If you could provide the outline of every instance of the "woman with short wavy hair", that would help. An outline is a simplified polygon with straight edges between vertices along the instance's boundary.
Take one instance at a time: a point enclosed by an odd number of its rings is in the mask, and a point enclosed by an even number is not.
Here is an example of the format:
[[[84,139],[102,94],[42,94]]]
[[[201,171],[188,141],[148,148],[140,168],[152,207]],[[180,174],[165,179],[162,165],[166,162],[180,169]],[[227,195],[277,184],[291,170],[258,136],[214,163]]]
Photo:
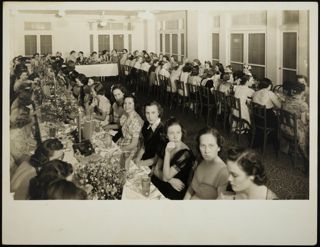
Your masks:
[[[232,188],[234,192],[232,199],[251,199],[264,200],[277,199],[277,196],[266,186],[267,178],[266,172],[260,156],[259,154],[252,150],[248,149],[234,147],[229,150],[227,154],[227,166],[229,173],[229,177],[228,179]],[[224,195],[223,191],[221,189],[220,199],[227,199]]]

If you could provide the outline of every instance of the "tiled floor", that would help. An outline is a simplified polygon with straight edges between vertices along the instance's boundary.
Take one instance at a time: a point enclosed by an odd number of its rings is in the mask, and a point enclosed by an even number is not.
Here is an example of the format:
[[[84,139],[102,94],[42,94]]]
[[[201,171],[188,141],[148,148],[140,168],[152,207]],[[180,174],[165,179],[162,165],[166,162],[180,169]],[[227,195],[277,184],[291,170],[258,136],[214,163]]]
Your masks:
[[[278,195],[279,199],[309,199],[309,176],[298,169],[293,167],[288,155],[280,153],[278,159],[275,154],[271,143],[268,143],[264,157],[264,163],[266,168],[268,179],[268,187]],[[196,118],[191,112],[187,113],[182,113],[181,109],[175,109],[171,110],[165,107],[163,120],[167,119],[170,116],[176,116],[182,123],[187,131],[186,143],[195,151],[196,149],[195,142],[198,131],[206,125],[204,118],[202,117]],[[231,144],[236,142],[235,138],[230,138],[226,132],[222,131],[222,133],[226,141],[224,151]],[[154,97],[145,93],[138,93],[138,98],[141,104]],[[297,165],[302,167],[303,163],[302,159],[298,159]],[[246,138],[241,138],[240,143],[246,141]],[[221,129],[219,123],[217,127],[220,131]],[[223,151],[221,157],[224,158]]]

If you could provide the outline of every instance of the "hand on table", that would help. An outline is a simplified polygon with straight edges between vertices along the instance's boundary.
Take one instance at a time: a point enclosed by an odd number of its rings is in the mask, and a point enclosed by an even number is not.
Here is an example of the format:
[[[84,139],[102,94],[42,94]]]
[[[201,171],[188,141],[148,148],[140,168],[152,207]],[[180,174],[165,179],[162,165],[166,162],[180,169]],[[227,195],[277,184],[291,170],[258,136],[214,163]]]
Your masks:
[[[175,178],[171,178],[169,181],[170,184],[175,190],[180,191],[184,189],[185,185],[181,180]]]

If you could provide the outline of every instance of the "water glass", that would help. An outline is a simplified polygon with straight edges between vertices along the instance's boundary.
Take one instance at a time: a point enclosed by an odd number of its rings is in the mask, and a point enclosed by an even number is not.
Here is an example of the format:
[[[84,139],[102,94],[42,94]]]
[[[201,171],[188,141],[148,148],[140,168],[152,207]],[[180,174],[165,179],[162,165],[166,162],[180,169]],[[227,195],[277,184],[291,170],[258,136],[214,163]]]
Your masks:
[[[141,179],[142,191],[143,195],[148,196],[149,196],[150,192],[150,189],[151,181],[150,177],[144,177]]]

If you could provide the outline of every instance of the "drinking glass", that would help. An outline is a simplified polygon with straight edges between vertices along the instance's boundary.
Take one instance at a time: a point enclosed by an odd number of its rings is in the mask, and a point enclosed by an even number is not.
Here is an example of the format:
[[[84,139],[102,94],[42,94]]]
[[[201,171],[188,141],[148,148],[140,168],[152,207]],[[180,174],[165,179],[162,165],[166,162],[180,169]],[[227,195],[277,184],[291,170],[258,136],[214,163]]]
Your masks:
[[[149,196],[150,192],[150,189],[151,181],[150,177],[144,177],[141,179],[142,191],[143,195],[148,196]]]

